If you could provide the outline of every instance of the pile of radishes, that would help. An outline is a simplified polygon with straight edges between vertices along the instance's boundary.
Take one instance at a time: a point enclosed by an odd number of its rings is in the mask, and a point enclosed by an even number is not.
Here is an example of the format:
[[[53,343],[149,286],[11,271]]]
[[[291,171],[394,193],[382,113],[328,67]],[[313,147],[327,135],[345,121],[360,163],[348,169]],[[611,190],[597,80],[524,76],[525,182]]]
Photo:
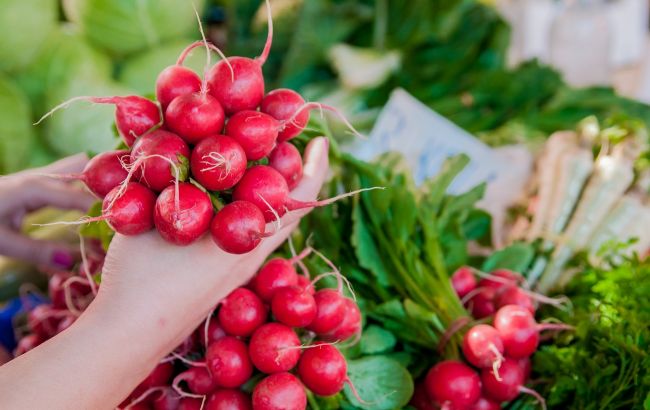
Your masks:
[[[301,133],[309,120],[309,111],[315,108],[337,111],[333,108],[319,103],[306,103],[298,93],[289,89],[278,89],[265,93],[262,66],[268,57],[272,40],[272,21],[269,7],[269,34],[262,54],[254,59],[243,57],[225,57],[215,46],[204,40],[189,45],[175,64],[164,69],[156,79],[155,93],[157,102],[138,96],[94,97],[77,97],[56,107],[43,118],[77,100],[116,105],[115,123],[126,149],[101,153],[91,160],[81,175],[67,176],[81,179],[94,194],[103,199],[102,217],[87,218],[80,222],[106,220],[115,231],[124,235],[138,235],[155,228],[166,241],[180,246],[191,244],[209,231],[219,248],[231,253],[245,253],[255,248],[261,239],[275,232],[266,230],[266,223],[276,220],[288,211],[327,204],[331,201],[303,202],[290,198],[289,193],[303,177],[303,165],[300,153],[289,141]],[[205,45],[207,56],[206,71],[203,78],[182,63],[191,50]],[[210,51],[217,51],[223,58],[210,68]]]
[[[465,361],[448,360],[438,363],[429,370],[423,385],[424,393],[420,393],[415,404],[419,409],[430,408],[481,410],[500,409],[502,403],[511,401],[521,393],[531,394],[545,407],[544,400],[535,391],[525,387],[531,372],[531,357],[538,347],[541,331],[569,329],[571,327],[561,324],[538,324],[534,317],[536,300],[557,303],[557,301],[530,292],[522,288],[523,277],[517,273],[502,268],[487,275],[467,267],[462,267],[453,274],[451,280],[453,288],[476,320],[480,318],[482,323],[471,326],[464,335],[461,348]],[[483,277],[478,283],[475,274],[479,274]]]
[[[342,295],[342,279],[339,273],[328,273],[311,280],[306,276],[298,274],[294,267],[307,252],[290,259],[276,258],[268,261],[248,285],[236,289],[220,303],[216,312],[146,378],[122,404],[121,408],[136,409],[200,409],[214,410],[218,409],[297,410],[306,408],[306,389],[319,396],[331,396],[341,391],[347,379],[347,362],[334,344],[359,336],[361,329],[361,313],[355,301]],[[328,275],[339,276],[339,289],[314,289],[315,282]]]
[[[49,303],[40,304],[27,311],[27,319],[26,328],[18,328],[16,332],[20,337],[14,355],[18,356],[32,349],[71,326],[92,301],[97,292],[99,285],[93,281],[92,275],[100,271],[103,265],[105,254],[100,245],[95,241],[89,241],[84,250],[84,261],[77,270],[68,272],[64,271],[51,272],[48,284]],[[26,307],[30,308],[29,303],[25,303]]]

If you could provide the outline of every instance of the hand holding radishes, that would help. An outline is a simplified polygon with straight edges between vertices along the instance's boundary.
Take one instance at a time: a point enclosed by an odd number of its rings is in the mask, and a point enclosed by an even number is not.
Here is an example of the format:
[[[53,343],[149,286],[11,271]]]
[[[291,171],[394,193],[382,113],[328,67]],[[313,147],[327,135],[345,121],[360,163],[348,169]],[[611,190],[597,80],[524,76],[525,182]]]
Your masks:
[[[155,231],[136,236],[116,235],[109,248],[98,295],[83,315],[64,332],[0,368],[0,408],[111,408],[117,406],[151,371],[160,360],[182,342],[184,338],[200,325],[213,307],[233,290],[249,280],[272,251],[283,242],[305,213],[307,208],[281,218],[282,228],[271,237],[262,239],[258,247],[245,255],[228,254],[215,247],[211,239],[205,236],[188,246],[181,247],[168,243]],[[328,164],[326,138],[316,138],[306,148],[303,178],[291,195],[298,200],[314,201],[327,174]],[[51,391],[47,398],[29,393],[34,391]],[[52,381],[56,381],[57,389],[52,389]]]
[[[301,133],[307,124],[310,110],[316,109],[332,111],[355,133],[354,127],[334,108],[320,103],[306,102],[297,92],[287,89],[273,90],[266,95],[262,67],[268,57],[272,43],[273,28],[270,4],[267,0],[268,34],[264,49],[258,58],[227,57],[215,46],[206,40],[198,14],[199,27],[203,40],[188,45],[175,64],[163,69],[156,81],[156,102],[140,96],[76,97],[57,106],[43,116],[36,124],[75,101],[115,105],[115,123],[123,142],[131,150],[122,150],[98,155],[80,177],[94,194],[103,199],[102,216],[82,219],[79,223],[105,220],[118,234],[139,235],[155,227],[164,240],[179,246],[186,246],[200,239],[209,230],[217,246],[230,253],[245,253],[254,249],[262,239],[274,234],[274,229],[266,230],[263,223],[275,220],[289,211],[326,205],[351,193],[321,201],[302,202],[290,196],[290,190],[297,186],[303,176],[303,164],[299,150],[287,141]],[[182,65],[191,50],[204,46],[206,53],[206,63],[203,78]],[[214,65],[210,66],[212,51],[216,51],[222,59]],[[269,165],[255,164],[264,159]],[[155,207],[150,206],[154,197]]]
[[[43,168],[26,171],[0,178],[0,255],[5,255],[41,265],[57,268],[69,268],[74,262],[75,258],[78,254],[78,249],[64,243],[37,241],[21,234],[20,231],[24,217],[31,212],[44,207],[51,206],[63,209],[73,209],[85,212],[93,201],[92,196],[81,189],[63,181],[39,178],[39,174],[54,174],[60,176],[78,175],[88,163],[87,155],[77,155],[60,161]]]

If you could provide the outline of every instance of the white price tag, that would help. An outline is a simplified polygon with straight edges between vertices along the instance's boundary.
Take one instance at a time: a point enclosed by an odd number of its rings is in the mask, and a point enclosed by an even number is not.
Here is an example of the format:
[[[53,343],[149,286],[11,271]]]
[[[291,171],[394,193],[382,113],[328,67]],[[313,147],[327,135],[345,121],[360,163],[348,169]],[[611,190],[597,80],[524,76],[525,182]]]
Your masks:
[[[401,152],[413,167],[414,177],[417,184],[438,172],[446,159],[452,156],[464,153],[470,157],[470,163],[456,179],[450,188],[450,192],[455,194],[464,192],[484,181],[491,182],[497,177],[499,168],[499,157],[491,148],[445,118],[430,109],[402,89],[396,89],[392,94],[387,104],[382,111],[370,135],[369,141],[357,141],[354,146],[349,147],[349,151],[363,160],[370,160],[387,151]]]
[[[487,182],[486,195],[479,205],[493,215],[494,234],[498,237],[501,226],[505,219],[505,210],[522,191],[530,176],[532,165],[532,156],[525,147],[511,146],[494,149],[488,146],[464,130],[426,106],[402,89],[396,89],[383,109],[370,135],[369,140],[356,140],[354,144],[346,147],[347,151],[359,158],[368,161],[387,151],[396,151],[402,153],[412,168],[415,181],[418,185],[427,178],[436,175],[447,158],[464,152],[470,159],[470,163],[453,182],[449,189],[450,194],[461,194],[483,182]]]

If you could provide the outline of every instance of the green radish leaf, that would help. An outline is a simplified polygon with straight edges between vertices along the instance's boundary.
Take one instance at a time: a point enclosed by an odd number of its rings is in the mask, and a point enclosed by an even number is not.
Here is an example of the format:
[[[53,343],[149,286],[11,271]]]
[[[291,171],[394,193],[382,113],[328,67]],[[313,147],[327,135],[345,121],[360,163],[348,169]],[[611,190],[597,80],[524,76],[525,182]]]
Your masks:
[[[177,157],[178,161],[176,165],[178,167],[179,175],[179,181],[186,181],[189,176],[190,168],[189,159],[183,155],[179,154]],[[175,176],[175,172],[174,168],[170,164],[172,176]]]
[[[374,356],[348,362],[348,376],[356,389],[361,399],[369,404],[362,404],[356,399],[350,387],[346,384],[344,392],[347,399],[356,406],[363,409],[386,410],[398,409],[407,404],[413,393],[414,387],[412,378],[408,370],[396,361],[383,356]]]
[[[369,355],[387,352],[393,349],[397,343],[395,336],[390,332],[376,325],[369,325],[363,332],[360,344],[362,353]]]
[[[88,238],[92,238],[100,240],[101,243],[104,250],[107,250],[114,235],[114,231],[110,227],[106,221],[98,221],[85,224],[80,226],[79,232],[81,236]],[[97,201],[92,205],[88,211],[88,216],[93,217],[102,216],[102,201]]]
[[[389,274],[384,265],[381,258],[380,253],[374,241],[374,237],[371,231],[370,223],[365,218],[361,206],[357,203],[354,207],[352,216],[353,226],[351,241],[354,247],[360,266],[372,272],[382,286],[389,287]]]
[[[524,272],[533,260],[534,256],[534,251],[531,245],[522,243],[515,243],[494,253],[483,263],[482,270],[488,272],[498,269],[508,269],[517,272]]]
[[[472,209],[469,213],[468,217],[463,224],[462,228],[464,236],[468,240],[475,240],[484,245],[491,245],[490,231],[491,232],[492,219],[491,215],[486,211],[478,209]]]

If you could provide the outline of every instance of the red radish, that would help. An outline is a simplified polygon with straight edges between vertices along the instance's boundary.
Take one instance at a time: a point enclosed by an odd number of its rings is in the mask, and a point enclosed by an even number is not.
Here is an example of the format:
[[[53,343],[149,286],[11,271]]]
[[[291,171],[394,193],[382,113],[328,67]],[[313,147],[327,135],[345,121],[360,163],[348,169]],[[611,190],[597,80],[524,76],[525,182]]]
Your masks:
[[[311,283],[311,281],[308,277],[300,275],[298,277],[298,281],[297,286],[303,289],[308,293],[312,295],[316,294],[315,293],[315,289]]]
[[[204,78],[199,91],[187,94],[181,94],[173,98],[165,110],[165,125],[171,130],[175,132],[190,144],[196,144],[202,139],[214,134],[220,134],[226,117],[222,107],[218,100],[208,93],[208,87],[207,78]],[[206,69],[210,66],[210,49],[216,50],[230,70],[233,76],[232,66],[226,61],[220,50],[206,41],[201,20],[195,10],[196,15],[203,40],[201,43],[195,42],[188,47],[179,60],[182,65],[182,58],[194,48],[204,44],[207,56]]]
[[[530,358],[528,357],[523,357],[525,358],[518,359],[517,362],[522,370],[524,375],[524,381],[528,380],[530,377],[532,371],[532,367]]]
[[[188,245],[201,237],[209,228],[213,213],[211,200],[207,194],[195,186],[189,183],[180,183],[177,191],[175,185],[169,186],[162,191],[156,201],[154,216],[154,223],[162,238],[171,243],[183,246]]]
[[[345,310],[343,317],[343,320],[339,326],[331,332],[326,335],[326,340],[337,341],[344,341],[355,335],[360,335],[362,323],[361,311],[355,301],[349,298],[344,298]]]
[[[212,191],[219,191],[232,188],[241,178],[245,173],[247,165],[247,159],[244,151],[237,141],[225,135],[214,135],[202,139],[193,149],[190,162],[191,169],[193,177],[205,188]]]
[[[463,266],[455,271],[452,276],[451,279],[452,286],[459,298],[462,298],[475,289],[477,285],[477,282],[471,268],[466,266]]]
[[[496,378],[491,369],[483,369],[481,373],[481,379],[485,395],[490,399],[501,402],[510,401],[517,397],[520,393],[524,393],[532,395],[541,403],[543,408],[546,408],[543,398],[536,392],[523,386],[524,382],[524,375],[522,370],[514,359],[507,358],[503,363],[500,370],[500,380]]]
[[[202,139],[214,134],[220,134],[223,128],[225,119],[225,115],[222,107],[218,100],[206,93],[202,92],[196,92],[194,93],[181,95],[173,99],[167,107],[165,111],[165,124],[169,129],[177,134],[190,144],[196,144]]]
[[[58,311],[48,304],[43,304],[35,307],[27,313],[27,322],[32,332],[44,339],[48,339],[56,334],[59,323],[66,314],[66,311]]]
[[[206,78],[210,93],[220,102],[227,115],[231,115],[239,111],[256,109],[264,95],[264,80],[262,72],[262,66],[268,57],[272,43],[273,33],[273,25],[270,4],[267,0],[268,26],[268,33],[264,48],[260,56],[254,59],[243,57],[231,57],[215,64],[207,74]]]
[[[200,395],[206,395],[215,390],[217,386],[211,375],[208,371],[206,367],[190,367],[190,368],[176,376],[173,382],[173,386],[178,386],[181,381],[185,381],[188,387],[191,392]]]
[[[302,158],[297,148],[288,142],[282,142],[277,145],[269,155],[269,166],[273,168],[281,174],[286,180],[288,188],[292,190],[297,186],[301,179],[303,174],[303,167]]]
[[[260,381],[254,388],[252,398],[252,402],[254,410],[302,410],[306,409],[306,393],[303,386],[296,376],[289,373],[284,372],[270,375]]]
[[[304,99],[296,91],[289,89],[283,88],[270,91],[265,95],[260,105],[260,111],[268,114],[279,121],[283,121],[290,120],[293,116],[305,103]],[[278,142],[283,142],[293,138],[300,134],[307,124],[309,120],[309,112],[304,110],[294,117],[292,122],[287,124],[278,134]]]
[[[263,237],[268,236],[265,232],[265,220],[264,215],[260,209],[255,205],[248,201],[235,201],[226,205],[220,210],[216,214],[212,221],[210,229],[213,240],[221,249],[229,253],[238,254],[246,253],[254,249],[260,242]]]
[[[332,345],[324,344],[319,345],[315,344],[304,351],[298,365],[298,375],[307,388],[317,395],[322,396],[330,396],[336,394],[342,390],[347,379],[347,364],[345,359],[338,349]]]
[[[272,313],[277,321],[291,327],[306,327],[313,321],[316,316],[317,310],[316,302],[313,296],[303,288],[296,286],[287,286],[276,291],[271,304]]]
[[[56,272],[50,278],[48,284],[48,291],[51,301],[52,307],[56,309],[67,309],[66,300],[66,287],[72,300],[73,301],[87,295],[91,292],[91,288],[88,283],[75,276],[68,273],[60,272]],[[75,279],[69,280],[74,277]]]
[[[252,282],[253,289],[258,296],[265,302],[270,302],[277,290],[284,287],[297,285],[298,277],[297,273],[291,261],[283,258],[275,258],[270,260],[260,269]]]
[[[506,305],[518,305],[528,310],[532,314],[534,314],[536,309],[530,296],[522,289],[516,286],[506,286],[497,293],[494,300],[495,307],[498,309]]]
[[[267,222],[273,221],[279,216],[284,215],[287,211],[324,206],[346,197],[353,195],[359,192],[376,189],[384,189],[381,187],[373,187],[350,192],[320,201],[311,201],[305,202],[293,199],[289,197],[289,190],[284,177],[274,169],[268,166],[262,165],[257,165],[248,169],[233,191],[233,199],[247,201],[256,205],[259,209],[263,211]]]
[[[201,89],[201,79],[197,73],[182,65],[189,52],[193,49],[204,44],[202,40],[191,44],[181,53],[175,65],[169,66],[162,71],[158,76],[156,82],[156,98],[165,110],[172,100],[181,95],[191,94],[197,92]]]
[[[280,126],[277,120],[267,114],[260,112],[251,110],[237,111],[230,117],[225,129],[225,134],[233,138],[242,146],[248,160],[257,161],[270,154],[275,145]]]
[[[38,174],[59,179],[66,179],[81,180],[92,193],[101,198],[104,198],[106,194],[116,186],[123,182],[127,178],[128,173],[124,166],[129,161],[130,157],[129,152],[125,150],[103,152],[90,159],[81,173],[69,174]]]
[[[121,193],[121,186],[114,187],[104,199],[103,204],[103,216],[112,228],[117,232],[124,235],[138,235],[152,229],[154,225],[154,208],[156,200],[155,194],[150,190],[141,184],[134,182],[129,182]]]
[[[539,332],[537,323],[531,313],[526,309],[516,305],[506,305],[497,311],[494,318],[494,326],[499,333],[504,345],[506,356],[513,358],[523,358],[532,355],[537,349],[539,342]]]
[[[198,74],[186,67],[178,65],[174,65],[166,68],[158,75],[156,82],[156,98],[164,109],[177,97],[183,95],[191,94],[199,91],[201,87],[201,80]]]
[[[479,324],[470,328],[463,338],[462,349],[465,359],[473,365],[479,368],[491,368],[497,371],[503,360],[504,347],[498,332],[494,327],[483,324]]]
[[[468,410],[500,410],[501,408],[500,402],[494,401],[485,397],[480,397],[473,405],[468,408]]]
[[[64,317],[59,323],[57,327],[56,332],[57,334],[62,332],[68,328],[75,322],[76,318],[75,316],[71,315]]]
[[[143,402],[139,402],[134,404],[128,405],[128,410],[149,410],[152,408],[150,404],[144,401]],[[119,408],[125,408],[121,406],[120,406]]]
[[[214,392],[209,398],[206,403],[205,410],[252,410],[251,398],[246,394],[239,390],[221,389]]]
[[[478,287],[482,288],[486,287],[491,288],[498,291],[509,285],[516,285],[523,281],[523,277],[519,274],[513,271],[505,269],[498,269],[488,274],[482,274],[486,276],[478,282]]]
[[[235,388],[240,386],[246,382],[251,376],[253,372],[253,367],[248,354],[248,350],[246,344],[237,338],[230,336],[226,336],[211,344],[206,351],[206,363],[215,383],[220,387],[231,388]]]
[[[279,323],[267,323],[258,328],[253,334],[249,343],[249,353],[251,360],[257,369],[265,373],[269,374],[289,371],[297,364],[300,357],[300,340],[294,331],[289,327]]]
[[[185,356],[194,351],[198,349],[199,345],[196,333],[192,333],[181,342],[174,350],[175,353],[181,356]]]
[[[208,323],[207,334],[207,345],[209,345],[215,341],[227,335],[226,334],[216,317],[211,317]],[[200,326],[198,330],[199,332],[199,340],[201,344],[205,344],[205,326]]]
[[[416,383],[413,395],[410,401],[409,400],[409,405],[413,407],[417,410],[438,410],[438,407],[434,407],[433,403],[429,397],[427,392],[426,387],[424,382]]]
[[[481,319],[492,315],[495,311],[494,298],[496,291],[495,289],[488,287],[479,287],[467,294],[463,299],[464,305],[468,307],[471,313],[474,318]]]
[[[75,97],[55,107],[43,116],[36,124],[38,124],[59,109],[64,108],[77,101],[88,101],[99,104],[111,104],[116,106],[115,119],[116,126],[120,135],[128,147],[131,147],[137,138],[158,126],[162,124],[160,109],[156,103],[143,97],[133,95],[133,96],[96,97],[86,96]]]
[[[473,405],[479,398],[481,393],[481,381],[478,374],[470,367],[458,361],[452,360],[447,360],[437,364],[429,370],[425,380],[427,391],[431,399],[441,406],[453,406],[453,408],[462,408]]]
[[[128,173],[122,164],[129,159],[129,152],[122,150],[105,152],[97,155],[90,160],[85,167],[81,175],[81,179],[90,190],[92,192],[100,198],[104,198],[113,188],[121,183],[126,179]]]
[[[18,342],[14,354],[16,357],[21,355],[33,349],[42,343],[43,339],[35,333],[33,333],[22,337]]]
[[[184,181],[188,173],[188,163],[190,156],[190,150],[186,143],[178,135],[162,130],[156,130],[139,138],[134,145],[131,154],[131,166],[136,167],[136,171],[141,183],[155,191],[159,192],[176,181],[176,171],[178,171],[178,181]]]
[[[173,367],[172,363],[165,362],[163,363],[159,363],[151,372],[138,386],[139,389],[140,387],[143,391],[152,387],[165,386],[169,382],[173,373]]]
[[[178,410],[178,406],[180,406],[181,398],[172,388],[166,387],[162,389],[161,393],[157,395],[153,401],[153,408],[156,410]]]
[[[321,289],[315,293],[314,297],[317,307],[317,315],[307,328],[308,329],[318,334],[326,334],[333,331],[342,323],[346,309],[345,303],[345,299],[338,291],[331,289]]]
[[[262,301],[255,293],[245,288],[238,288],[233,291],[222,301],[222,305],[218,314],[218,319],[222,327],[228,335],[239,336],[249,336],[259,327],[266,322],[267,314],[267,310]]]
[[[187,397],[183,397],[180,401],[179,405],[177,409],[178,410],[201,410],[202,406],[203,400],[199,398]]]
[[[483,274],[479,272],[477,273],[485,277],[479,281],[478,286],[463,297],[463,302],[470,310],[474,318],[481,319],[490,316],[496,311],[495,302],[495,298],[498,292],[511,285],[515,285],[524,279],[518,273],[504,269],[500,269],[488,274]]]

